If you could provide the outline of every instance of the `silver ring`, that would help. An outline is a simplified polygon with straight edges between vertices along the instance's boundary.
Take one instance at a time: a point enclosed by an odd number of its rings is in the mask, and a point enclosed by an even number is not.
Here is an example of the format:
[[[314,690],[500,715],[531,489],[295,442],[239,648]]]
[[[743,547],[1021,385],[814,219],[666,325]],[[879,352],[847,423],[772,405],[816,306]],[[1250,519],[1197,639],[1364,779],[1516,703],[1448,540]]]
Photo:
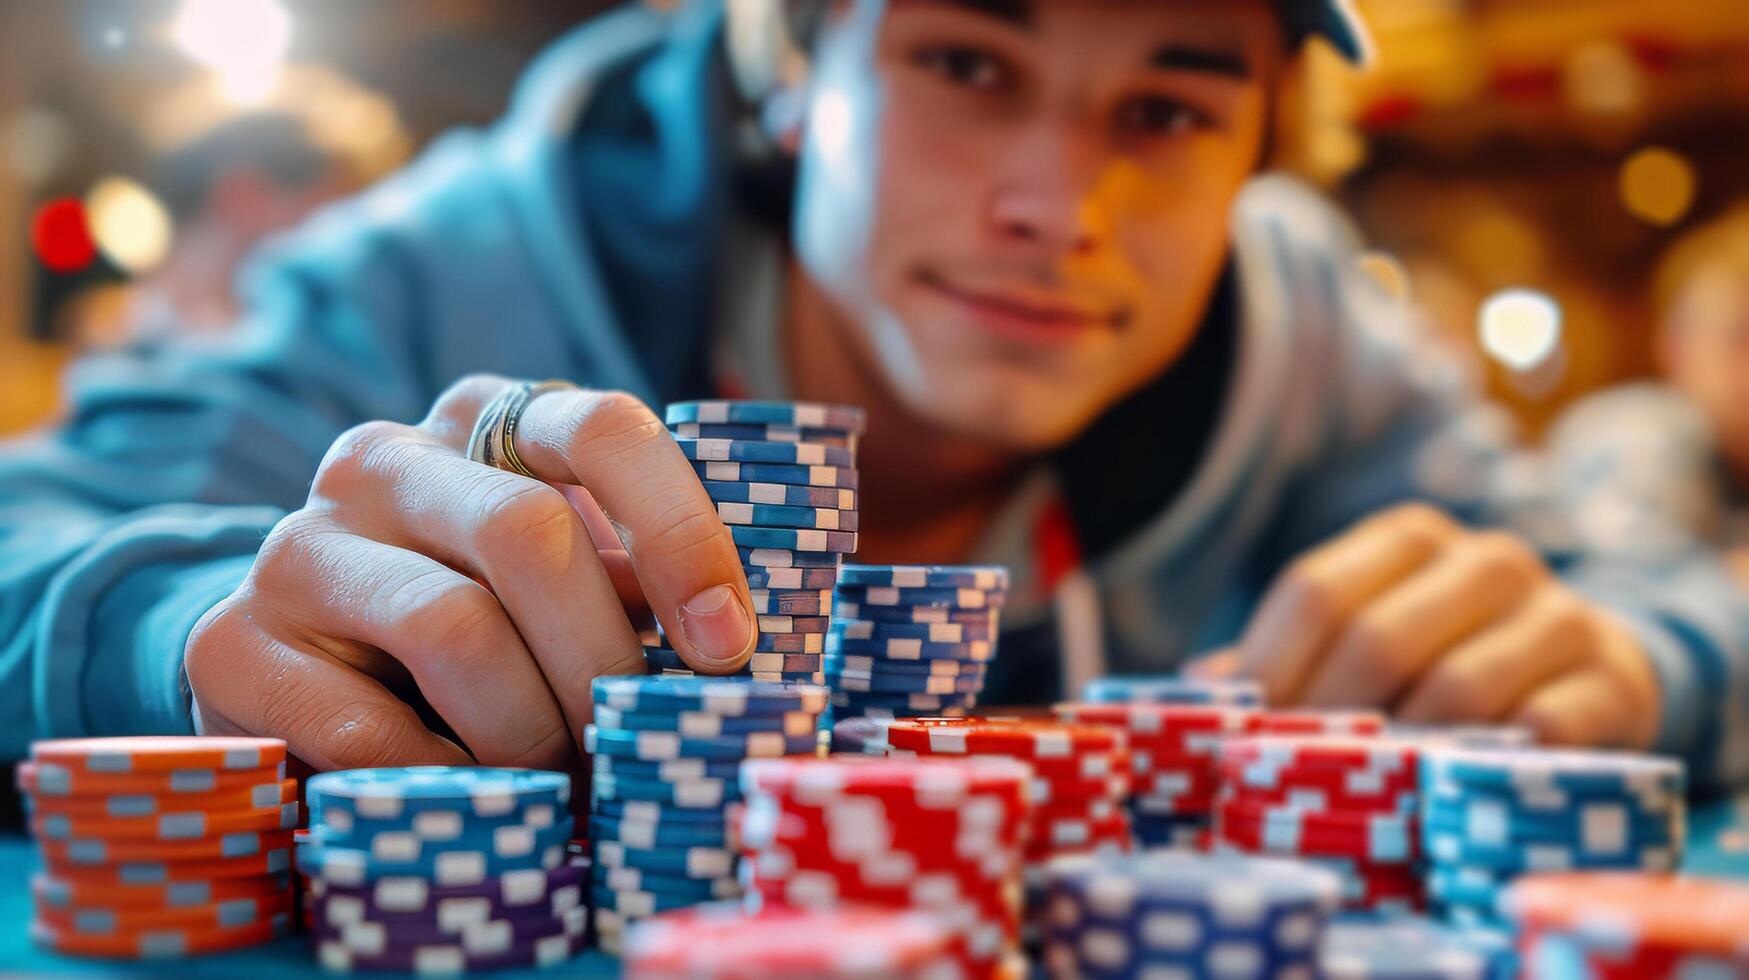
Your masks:
[[[531,478],[535,475],[524,465],[516,453],[514,438],[523,413],[532,401],[544,394],[566,390],[578,390],[577,385],[561,380],[549,380],[537,383],[523,382],[511,385],[502,391],[483,407],[475,423],[468,442],[467,455],[473,461]]]

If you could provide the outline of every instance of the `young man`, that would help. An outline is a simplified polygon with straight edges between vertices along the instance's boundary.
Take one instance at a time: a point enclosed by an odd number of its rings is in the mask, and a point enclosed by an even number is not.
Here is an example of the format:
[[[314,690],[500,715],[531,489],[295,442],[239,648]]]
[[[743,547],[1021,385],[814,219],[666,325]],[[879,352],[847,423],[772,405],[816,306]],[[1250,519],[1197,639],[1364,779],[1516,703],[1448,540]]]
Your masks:
[[[1418,721],[1523,720],[1558,739],[1692,751],[1727,707],[1712,667],[1741,678],[1749,661],[1741,607],[1693,609],[1630,567],[1583,596],[1516,540],[1398,500],[1433,496],[1470,519],[1489,518],[1484,468],[1492,453],[1452,376],[1427,362],[1400,314],[1350,274],[1351,234],[1312,197],[1284,179],[1252,180],[1264,160],[1273,92],[1308,33],[1360,50],[1341,5],[1303,0],[851,0],[807,7],[812,69],[750,106],[735,96],[717,5],[697,3],[671,17],[629,8],[567,38],[532,72],[502,126],[442,141],[415,168],[287,241],[248,281],[249,324],[225,353],[153,352],[85,368],[68,426],[6,456],[2,473],[10,753],[32,736],[190,730],[279,734],[316,767],[459,762],[575,766],[593,675],[642,669],[629,609],[646,601],[686,659],[705,671],[735,670],[755,637],[737,556],[698,482],[646,403],[715,395],[859,403],[870,413],[861,467],[864,561],[1005,561],[1017,570],[1019,598],[988,701],[1049,700],[1095,669],[1169,671],[1193,652],[1239,638],[1226,663],[1260,676],[1281,702],[1387,705]],[[531,478],[470,462],[465,446],[483,408],[520,377],[577,381],[526,402],[515,444]],[[760,163],[759,136],[796,154],[794,185]]]

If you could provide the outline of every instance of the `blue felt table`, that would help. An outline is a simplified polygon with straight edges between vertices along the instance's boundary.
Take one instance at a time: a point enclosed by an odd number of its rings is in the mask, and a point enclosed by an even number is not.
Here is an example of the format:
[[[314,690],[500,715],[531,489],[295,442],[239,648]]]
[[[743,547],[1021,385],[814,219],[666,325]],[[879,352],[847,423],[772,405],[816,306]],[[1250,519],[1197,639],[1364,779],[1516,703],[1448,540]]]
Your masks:
[[[273,980],[322,976],[310,953],[307,937],[294,937],[236,953],[176,961],[134,964],[72,959],[43,952],[29,942],[25,929],[31,914],[28,880],[36,865],[36,852],[29,839],[15,834],[0,835],[0,974],[202,978]],[[1685,869],[1695,874],[1749,878],[1749,796],[1734,802],[1716,803],[1697,809],[1691,818],[1689,850]],[[493,973],[492,977],[510,980],[526,977],[612,977],[618,973],[614,959],[589,952],[558,970]]]

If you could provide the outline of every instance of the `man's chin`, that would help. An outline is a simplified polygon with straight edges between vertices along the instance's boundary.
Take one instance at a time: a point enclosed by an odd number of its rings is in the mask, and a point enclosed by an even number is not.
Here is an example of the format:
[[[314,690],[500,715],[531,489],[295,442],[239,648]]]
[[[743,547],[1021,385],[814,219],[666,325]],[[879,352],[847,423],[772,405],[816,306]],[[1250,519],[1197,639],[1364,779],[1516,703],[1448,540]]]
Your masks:
[[[1011,372],[948,371],[940,373],[926,389],[909,394],[906,399],[912,412],[960,438],[990,446],[994,450],[1018,454],[1032,454],[1052,451],[1073,440],[1091,420],[1097,409],[1074,399],[1063,398],[1063,391],[1077,388],[1064,382],[1042,382],[1035,379],[1016,379]]]

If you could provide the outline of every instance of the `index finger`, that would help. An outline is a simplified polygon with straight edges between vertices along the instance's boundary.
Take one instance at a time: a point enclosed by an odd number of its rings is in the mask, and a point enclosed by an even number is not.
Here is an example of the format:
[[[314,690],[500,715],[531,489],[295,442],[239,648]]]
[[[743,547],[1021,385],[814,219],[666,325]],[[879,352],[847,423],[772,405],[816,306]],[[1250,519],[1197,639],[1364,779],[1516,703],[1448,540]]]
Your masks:
[[[523,463],[541,480],[584,486],[610,519],[627,547],[641,590],[677,652],[698,671],[726,674],[744,663],[758,635],[749,590],[734,542],[693,468],[658,417],[636,397],[620,392],[566,390],[544,394],[529,403],[515,432],[516,450]]]

